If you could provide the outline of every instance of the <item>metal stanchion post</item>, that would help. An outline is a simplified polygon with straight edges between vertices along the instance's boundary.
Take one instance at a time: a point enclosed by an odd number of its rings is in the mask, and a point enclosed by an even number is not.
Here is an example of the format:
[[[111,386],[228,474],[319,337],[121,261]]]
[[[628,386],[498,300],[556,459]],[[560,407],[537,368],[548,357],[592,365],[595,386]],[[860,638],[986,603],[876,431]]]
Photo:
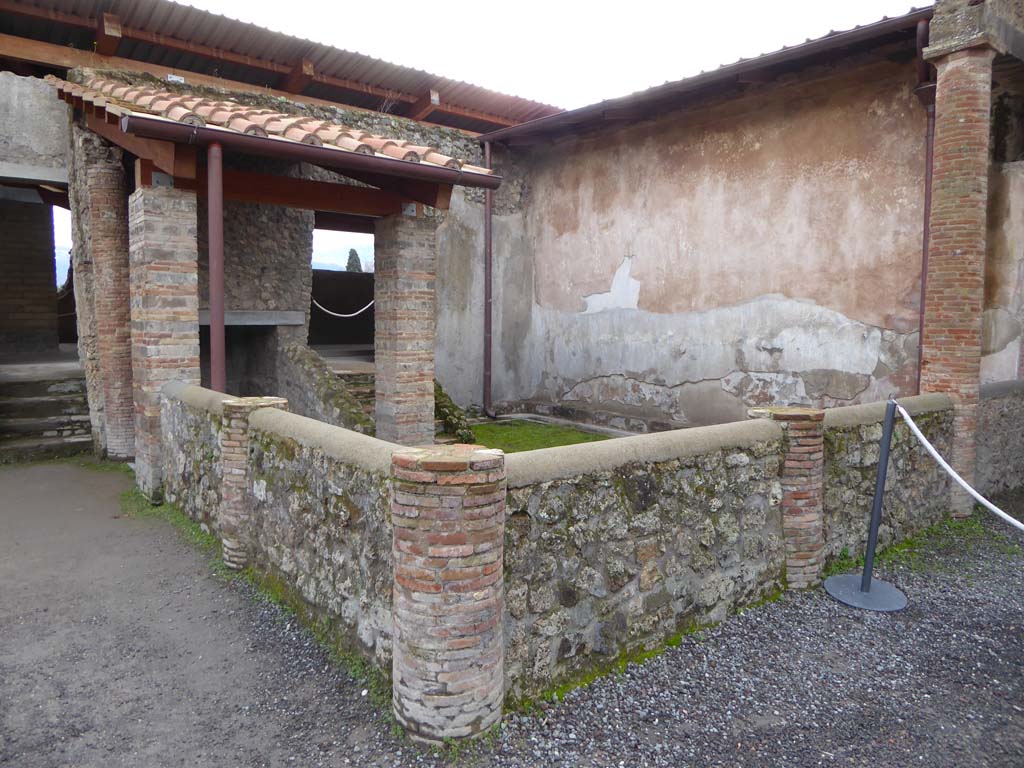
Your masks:
[[[907,599],[904,593],[894,586],[883,581],[873,579],[873,570],[879,527],[881,522],[886,478],[897,404],[895,400],[890,399],[887,404],[880,448],[879,463],[863,571],[861,575],[847,574],[832,576],[826,580],[824,586],[829,595],[847,605],[868,610],[888,612],[901,610],[907,606]]]

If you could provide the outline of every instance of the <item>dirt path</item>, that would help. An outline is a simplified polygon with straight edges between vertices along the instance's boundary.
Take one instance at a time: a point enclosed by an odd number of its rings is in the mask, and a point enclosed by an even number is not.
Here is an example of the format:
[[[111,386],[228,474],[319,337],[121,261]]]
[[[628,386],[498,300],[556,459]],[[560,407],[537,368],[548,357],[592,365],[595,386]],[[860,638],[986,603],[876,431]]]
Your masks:
[[[331,665],[304,632],[289,623],[275,607],[250,600],[244,591],[212,576],[209,563],[161,520],[123,518],[119,513],[118,496],[132,484],[127,474],[56,463],[0,469],[0,724],[0,765],[21,768],[61,766],[246,766],[375,764],[383,749],[378,718],[356,684]]]

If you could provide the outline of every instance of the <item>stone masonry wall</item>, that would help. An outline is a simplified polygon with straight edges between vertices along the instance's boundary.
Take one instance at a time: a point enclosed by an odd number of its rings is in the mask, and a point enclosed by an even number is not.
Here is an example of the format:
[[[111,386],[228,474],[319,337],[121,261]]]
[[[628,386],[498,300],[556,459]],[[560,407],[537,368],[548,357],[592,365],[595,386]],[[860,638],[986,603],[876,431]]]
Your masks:
[[[876,403],[826,410],[824,442],[825,466],[824,525],[826,559],[834,558],[844,551],[854,556],[862,554],[866,542],[877,472],[885,403]],[[950,479],[918,442],[897,414],[891,450],[882,523],[879,533],[879,547],[883,548],[941,520],[949,514]],[[924,395],[899,400],[942,456],[950,456],[953,431],[953,414],[949,398],[944,395]]]
[[[978,413],[977,488],[984,496],[1024,487],[1024,380],[982,386]]]
[[[167,501],[174,504],[191,518],[213,532],[219,531],[218,524],[223,476],[219,435],[222,425],[222,400],[228,396],[195,387],[175,397],[164,396],[161,415],[162,438],[165,449],[163,456],[164,496]]]
[[[373,434],[373,421],[363,411],[361,405],[348,391],[338,377],[318,354],[304,343],[292,343],[279,339],[276,346],[275,360],[276,376],[276,394],[288,399],[291,411],[300,415],[365,434]]]
[[[674,634],[695,624],[723,620],[730,611],[765,597],[781,587],[785,555],[782,538],[780,470],[782,431],[775,423],[757,421],[508,455],[509,489],[505,542],[506,632],[506,691],[514,696],[534,695],[560,680],[573,678],[615,660],[619,655],[658,647]],[[550,480],[551,468],[582,454],[592,454],[600,470],[575,472],[570,468]],[[631,461],[629,443],[638,440],[666,448],[660,456]],[[609,452],[607,463],[597,456]]]
[[[795,586],[786,576],[787,530],[783,523],[783,462],[799,444],[777,421],[763,419],[514,454],[505,457],[507,495],[501,496],[501,477],[482,471],[449,478],[451,455],[438,460],[428,448],[417,452],[258,403],[247,420],[243,546],[255,567],[283,581],[384,671],[391,668],[394,636],[394,544],[419,557],[417,533],[395,532],[391,514],[399,508],[406,528],[419,528],[416,508],[432,509],[426,547],[439,547],[435,557],[469,557],[456,577],[440,560],[428,562],[438,573],[408,561],[398,575],[419,592],[415,617],[476,585],[492,587],[493,563],[499,563],[505,609],[480,619],[481,632],[499,628],[503,646],[502,671],[506,698],[534,697],[559,684],[608,668],[619,659],[661,647],[676,634],[716,620],[785,589],[816,583],[816,572],[807,572]],[[877,462],[883,403],[838,409],[825,414],[823,465],[815,464],[824,486],[824,508],[806,507],[803,512],[821,517],[826,554],[858,553],[863,546]],[[175,384],[164,387],[163,436],[168,445],[164,467],[168,497],[217,531],[216,454],[217,439],[226,444],[217,404],[229,396]],[[949,513],[949,481],[901,426],[897,426],[881,538],[882,546],[915,533]],[[948,452],[952,438],[953,404],[947,395],[925,395],[902,400],[940,452]],[[405,654],[405,684],[396,687],[396,710],[425,727],[418,735],[432,740],[448,733],[443,711],[436,721],[425,709],[436,696],[415,697],[407,689],[415,670],[430,672],[429,661],[414,670]],[[478,561],[468,547],[479,533],[479,504],[505,505],[502,557]],[[464,701],[490,702],[491,687],[483,686]],[[414,655],[425,647],[406,631]],[[465,735],[467,724],[460,720],[449,734]],[[444,695],[463,695],[452,687]]]
[[[297,590],[308,603],[340,622],[355,649],[361,649],[383,669],[391,669],[392,534],[388,504],[388,469],[393,445],[272,408],[257,412],[250,420],[250,477],[255,565],[276,575]]]

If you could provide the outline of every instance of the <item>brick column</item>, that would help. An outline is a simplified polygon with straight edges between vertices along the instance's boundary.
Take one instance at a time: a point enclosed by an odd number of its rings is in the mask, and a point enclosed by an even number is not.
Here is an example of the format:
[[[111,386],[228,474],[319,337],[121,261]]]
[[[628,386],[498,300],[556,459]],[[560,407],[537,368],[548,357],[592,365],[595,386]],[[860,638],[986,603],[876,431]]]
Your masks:
[[[750,412],[751,416],[772,419],[780,423],[786,433],[786,446],[781,478],[783,517],[782,523],[786,550],[786,575],[789,588],[800,589],[814,586],[819,582],[824,550],[824,532],[823,509],[824,493],[823,410],[797,407],[754,408]]]
[[[135,470],[137,483],[144,494],[154,501],[160,499],[161,467],[160,389],[169,380],[200,384],[196,224],[196,197],[194,192],[172,188],[140,187],[129,198],[129,218],[132,364],[135,417]]]
[[[503,545],[506,485],[503,452],[469,444],[404,450],[394,453],[392,503],[394,579],[393,707],[397,719],[415,740],[437,743],[447,738],[471,737],[484,732],[500,719],[503,696]]]
[[[979,391],[986,242],[992,64],[995,51],[982,47],[954,52],[934,62],[938,66],[933,185],[923,335],[922,392],[947,392],[956,403],[952,464],[968,482],[974,477],[976,415]],[[967,494],[955,488],[951,499],[955,517],[969,514],[973,504]]]
[[[90,209],[90,246],[93,263],[95,330],[103,404],[103,439],[106,454],[114,458],[129,458],[134,456],[135,427],[135,410],[132,387],[132,363],[127,195],[124,170],[117,156],[106,162],[90,162],[85,169],[85,203]]]
[[[222,544],[222,555],[224,563],[231,569],[242,570],[248,563],[252,547],[251,530],[251,497],[249,491],[248,461],[249,437],[249,416],[257,409],[270,407],[287,410],[288,400],[276,397],[246,397],[223,400],[222,426],[219,437],[222,464],[221,503],[217,521],[217,525]]]
[[[435,223],[429,219],[403,215],[393,215],[378,220],[375,229],[375,298],[376,434],[378,438],[407,445],[428,445],[434,443],[434,373],[436,256],[435,251]]]

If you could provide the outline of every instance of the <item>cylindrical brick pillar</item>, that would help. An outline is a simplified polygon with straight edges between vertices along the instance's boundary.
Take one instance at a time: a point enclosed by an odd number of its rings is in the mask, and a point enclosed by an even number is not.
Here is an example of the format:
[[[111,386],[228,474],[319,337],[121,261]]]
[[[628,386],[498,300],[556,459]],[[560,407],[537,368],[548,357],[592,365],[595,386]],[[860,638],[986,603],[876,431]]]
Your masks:
[[[982,46],[954,52],[935,60],[937,73],[933,184],[922,340],[921,391],[949,393],[955,403],[951,464],[970,483],[975,473],[977,403],[979,398],[987,231],[987,219],[993,49]],[[950,500],[954,517],[970,514],[974,500],[954,484]]]
[[[780,423],[786,431],[786,446],[781,476],[783,517],[782,523],[786,552],[786,576],[788,588],[798,589],[810,587],[818,583],[823,562],[824,546],[823,506],[824,494],[823,410],[797,407],[775,407],[751,410],[751,416],[768,417]]]
[[[222,469],[221,504],[217,521],[217,527],[221,540],[223,561],[230,569],[241,570],[248,564],[251,547],[250,536],[250,521],[251,499],[248,488],[248,479],[249,416],[257,409],[270,407],[287,410],[288,400],[276,397],[246,397],[223,400],[223,419],[220,434],[221,463]]]
[[[482,734],[500,719],[503,696],[503,545],[506,484],[503,452],[472,445],[454,445],[400,450],[392,456],[392,502],[394,581],[393,709],[397,719],[413,739],[432,743]]]

